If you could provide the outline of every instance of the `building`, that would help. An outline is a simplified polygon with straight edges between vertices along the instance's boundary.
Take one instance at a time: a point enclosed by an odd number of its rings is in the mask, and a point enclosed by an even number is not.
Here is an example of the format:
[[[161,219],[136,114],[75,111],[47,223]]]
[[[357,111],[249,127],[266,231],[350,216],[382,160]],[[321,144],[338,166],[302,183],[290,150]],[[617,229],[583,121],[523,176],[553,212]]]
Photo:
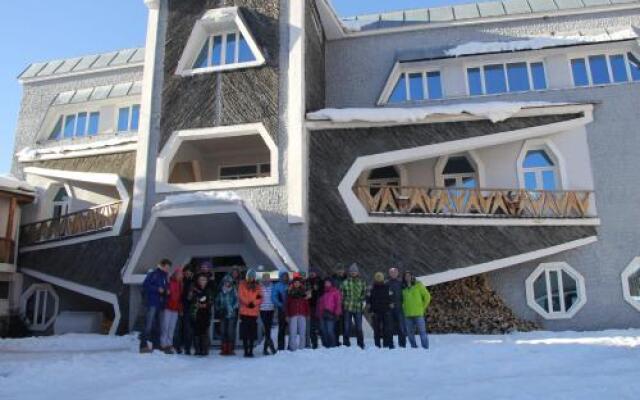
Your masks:
[[[366,278],[394,264],[412,271],[436,293],[430,322],[437,331],[488,332],[538,328],[554,330],[640,327],[640,263],[637,201],[640,191],[636,184],[634,147],[638,146],[636,105],[640,99],[640,0],[507,0],[339,19],[327,0],[263,1],[144,0],[149,8],[146,48],[32,64],[19,77],[25,89],[16,140],[14,172],[40,191],[38,202],[24,211],[18,267],[25,276],[25,293],[46,283],[58,300],[40,310],[61,326],[100,315],[106,332],[123,332],[133,328],[141,309],[139,287],[147,271],[163,256],[179,264],[208,259],[222,272],[234,265],[262,265],[267,270],[300,271],[311,265],[330,272],[337,263],[358,262]]]

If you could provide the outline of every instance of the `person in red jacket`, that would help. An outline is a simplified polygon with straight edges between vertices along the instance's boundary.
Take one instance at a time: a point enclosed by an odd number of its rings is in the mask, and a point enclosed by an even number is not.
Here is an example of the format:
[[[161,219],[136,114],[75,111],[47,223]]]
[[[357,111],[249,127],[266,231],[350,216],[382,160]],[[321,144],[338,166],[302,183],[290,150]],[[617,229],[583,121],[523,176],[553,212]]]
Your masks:
[[[169,281],[166,302],[162,317],[162,324],[160,344],[162,350],[169,354],[175,353],[175,350],[173,346],[173,340],[176,324],[179,316],[182,315],[183,309],[182,299],[183,281],[183,272],[182,267],[178,267],[173,273]]]
[[[259,315],[260,307],[262,300],[262,291],[260,286],[256,279],[257,275],[255,270],[251,269],[247,272],[246,279],[240,282],[239,287],[238,294],[240,306],[239,312],[240,316],[240,336],[243,342],[244,352],[244,357],[253,357],[253,350],[257,336],[257,319]]]
[[[289,349],[294,352],[299,348],[304,348],[306,340],[306,320],[310,315],[309,299],[311,298],[311,293],[307,291],[303,283],[302,277],[299,276],[294,278],[293,282],[288,293],[286,307],[289,326]]]

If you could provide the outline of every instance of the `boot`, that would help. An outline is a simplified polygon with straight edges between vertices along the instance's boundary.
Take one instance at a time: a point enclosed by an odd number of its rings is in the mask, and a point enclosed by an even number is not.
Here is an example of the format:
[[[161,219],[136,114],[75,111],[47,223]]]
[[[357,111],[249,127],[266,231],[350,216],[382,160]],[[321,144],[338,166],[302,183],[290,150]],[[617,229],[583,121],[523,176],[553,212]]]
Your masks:
[[[222,356],[224,356],[228,355],[228,347],[227,342],[225,342],[223,341],[221,345],[221,349],[219,354]]]
[[[201,355],[201,350],[200,337],[199,335],[195,335],[193,340],[194,346],[194,355],[197,356]]]
[[[248,341],[247,340],[243,340],[244,356],[246,358],[250,357]]]
[[[227,342],[228,344],[228,355],[230,356],[234,356],[236,355],[235,350],[235,341],[230,341],[232,342]]]
[[[208,356],[210,352],[210,343],[208,335],[203,335],[202,340],[201,338],[202,348],[202,355],[204,356]]]
[[[248,348],[249,353],[249,357],[252,358],[254,357],[253,350],[254,352],[254,342],[255,341],[251,340],[249,342],[249,350]]]

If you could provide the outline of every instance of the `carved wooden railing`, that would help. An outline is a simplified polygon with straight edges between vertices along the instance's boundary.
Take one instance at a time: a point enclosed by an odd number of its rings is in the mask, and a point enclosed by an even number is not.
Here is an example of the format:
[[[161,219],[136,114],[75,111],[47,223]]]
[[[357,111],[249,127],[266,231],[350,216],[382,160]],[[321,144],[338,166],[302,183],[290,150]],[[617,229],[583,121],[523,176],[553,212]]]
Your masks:
[[[6,238],[0,238],[0,263],[10,264],[14,264],[14,255],[15,243],[13,240]]]
[[[67,239],[69,238],[87,235],[112,229],[115,223],[122,206],[122,201],[112,203],[104,204],[84,210],[67,214],[61,217],[35,222],[21,226],[20,247]]]
[[[380,187],[358,186],[354,188],[359,199],[370,214],[384,214],[417,216],[519,218],[593,218],[590,207],[593,195],[593,191],[547,191],[516,189],[456,189],[413,187],[398,187],[388,186]]]

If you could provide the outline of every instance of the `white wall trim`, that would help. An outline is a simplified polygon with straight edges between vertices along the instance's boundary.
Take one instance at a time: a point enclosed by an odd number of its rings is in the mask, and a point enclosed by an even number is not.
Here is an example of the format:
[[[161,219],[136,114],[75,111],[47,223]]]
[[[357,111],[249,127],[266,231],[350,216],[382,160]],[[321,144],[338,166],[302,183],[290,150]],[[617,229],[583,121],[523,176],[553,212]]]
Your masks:
[[[34,270],[25,268],[21,268],[21,272],[24,274],[51,284],[107,303],[112,305],[114,313],[114,319],[109,331],[108,335],[116,335],[121,319],[121,315],[118,298],[116,294],[97,289],[60,278]]]
[[[525,281],[526,289],[527,305],[547,320],[570,319],[586,304],[587,300],[585,280],[583,276],[566,262],[541,263],[529,276]],[[550,312],[542,308],[535,300],[534,283],[537,278],[548,270],[552,270],[563,271],[576,280],[576,286],[578,301],[574,303],[569,311],[565,312]],[[548,279],[546,285],[548,295],[550,294],[550,290]],[[561,304],[564,304],[564,299],[561,299]],[[560,280],[563,278],[560,276]]]
[[[142,84],[141,102],[137,150],[134,183],[132,199],[132,208],[131,225],[132,229],[140,229],[143,224],[147,194],[147,176],[151,154],[150,143],[151,139],[153,102],[154,94],[156,90],[154,84],[156,76],[156,65],[158,61],[159,29],[161,14],[161,0],[144,0],[149,10],[147,24],[144,65]]]
[[[305,62],[305,16],[306,2],[311,0],[288,1],[289,13],[289,29],[287,85],[288,90],[287,99],[287,129],[288,133],[287,156],[287,180],[288,214],[289,222],[293,224],[306,222],[307,217],[308,155],[308,133],[304,126],[306,105]]]
[[[48,154],[42,154],[32,158],[20,158],[17,160],[21,163],[28,163],[49,160],[53,160],[75,158],[88,157],[100,155],[115,154],[136,151],[138,147],[137,140],[132,143],[128,143],[111,146],[105,146],[101,148],[95,148],[65,151],[64,146],[60,147],[61,151]],[[50,148],[44,148],[45,151]]]
[[[459,268],[444,272],[427,275],[418,278],[425,286],[430,286],[461,279],[468,277],[493,271],[545,257],[557,254],[562,252],[591,244],[597,242],[597,235],[585,238],[576,240],[538,250],[496,260],[467,267]]]
[[[228,7],[208,10],[201,19],[197,20],[188,40],[177,66],[175,74],[182,76],[190,76],[215,72],[256,67],[264,65],[266,60],[240,12],[237,7]],[[221,33],[230,33],[231,29],[226,25],[231,24],[242,34],[255,58],[254,61],[226,64],[204,68],[194,68],[193,64],[196,60],[205,42],[211,35]],[[220,28],[221,24],[227,28]]]
[[[567,172],[567,165],[566,160],[560,150],[550,138],[541,138],[537,139],[532,139],[525,141],[517,158],[516,165],[519,187],[523,189],[525,188],[525,184],[523,163],[528,151],[541,149],[546,151],[552,160],[556,162],[560,180],[559,185],[560,189],[567,190],[570,186],[569,176]]]
[[[630,290],[629,279],[632,275],[640,269],[640,257],[635,257],[624,269],[621,274],[622,287],[624,299],[633,307],[638,311],[640,311],[640,300],[636,300],[632,298]]]
[[[345,175],[339,185],[338,189],[352,218],[355,223],[372,223],[371,217],[352,189],[358,178],[364,170],[442,156],[449,154],[456,154],[484,147],[494,146],[506,143],[544,136],[574,129],[590,123],[593,119],[592,112],[585,112],[584,116],[566,121],[487,135],[406,149],[374,154],[357,158]],[[426,219],[421,223],[429,223]]]
[[[278,148],[263,123],[246,124],[176,131],[172,134],[159,155],[156,162],[156,193],[163,193],[210,190],[273,185],[277,185],[279,181],[279,153]],[[172,161],[184,142],[208,139],[223,138],[254,135],[260,135],[270,152],[271,176],[262,178],[197,182],[174,184],[168,182],[171,174]]]
[[[23,247],[18,251],[26,252],[69,245],[90,241],[113,236],[117,236],[121,233],[129,207],[130,197],[125,185],[121,178],[117,174],[103,173],[94,173],[62,170],[48,169],[36,167],[28,167],[24,169],[25,176],[34,175],[54,180],[67,187],[74,182],[81,182],[115,187],[122,202],[121,208],[114,225],[113,229],[105,232],[36,245]],[[67,189],[70,194],[74,191]],[[43,205],[36,205],[39,207]]]
[[[193,205],[166,209],[153,213],[140,238],[123,272],[123,281],[127,284],[141,284],[145,278],[145,274],[138,274],[134,271],[159,219],[187,216],[216,214],[221,213],[236,213],[250,233],[257,245],[271,260],[280,271],[299,271],[298,267],[289,255],[286,249],[273,232],[258,210],[254,209],[243,202],[224,202],[226,203],[201,206]],[[280,259],[273,257],[273,254],[277,255]]]

